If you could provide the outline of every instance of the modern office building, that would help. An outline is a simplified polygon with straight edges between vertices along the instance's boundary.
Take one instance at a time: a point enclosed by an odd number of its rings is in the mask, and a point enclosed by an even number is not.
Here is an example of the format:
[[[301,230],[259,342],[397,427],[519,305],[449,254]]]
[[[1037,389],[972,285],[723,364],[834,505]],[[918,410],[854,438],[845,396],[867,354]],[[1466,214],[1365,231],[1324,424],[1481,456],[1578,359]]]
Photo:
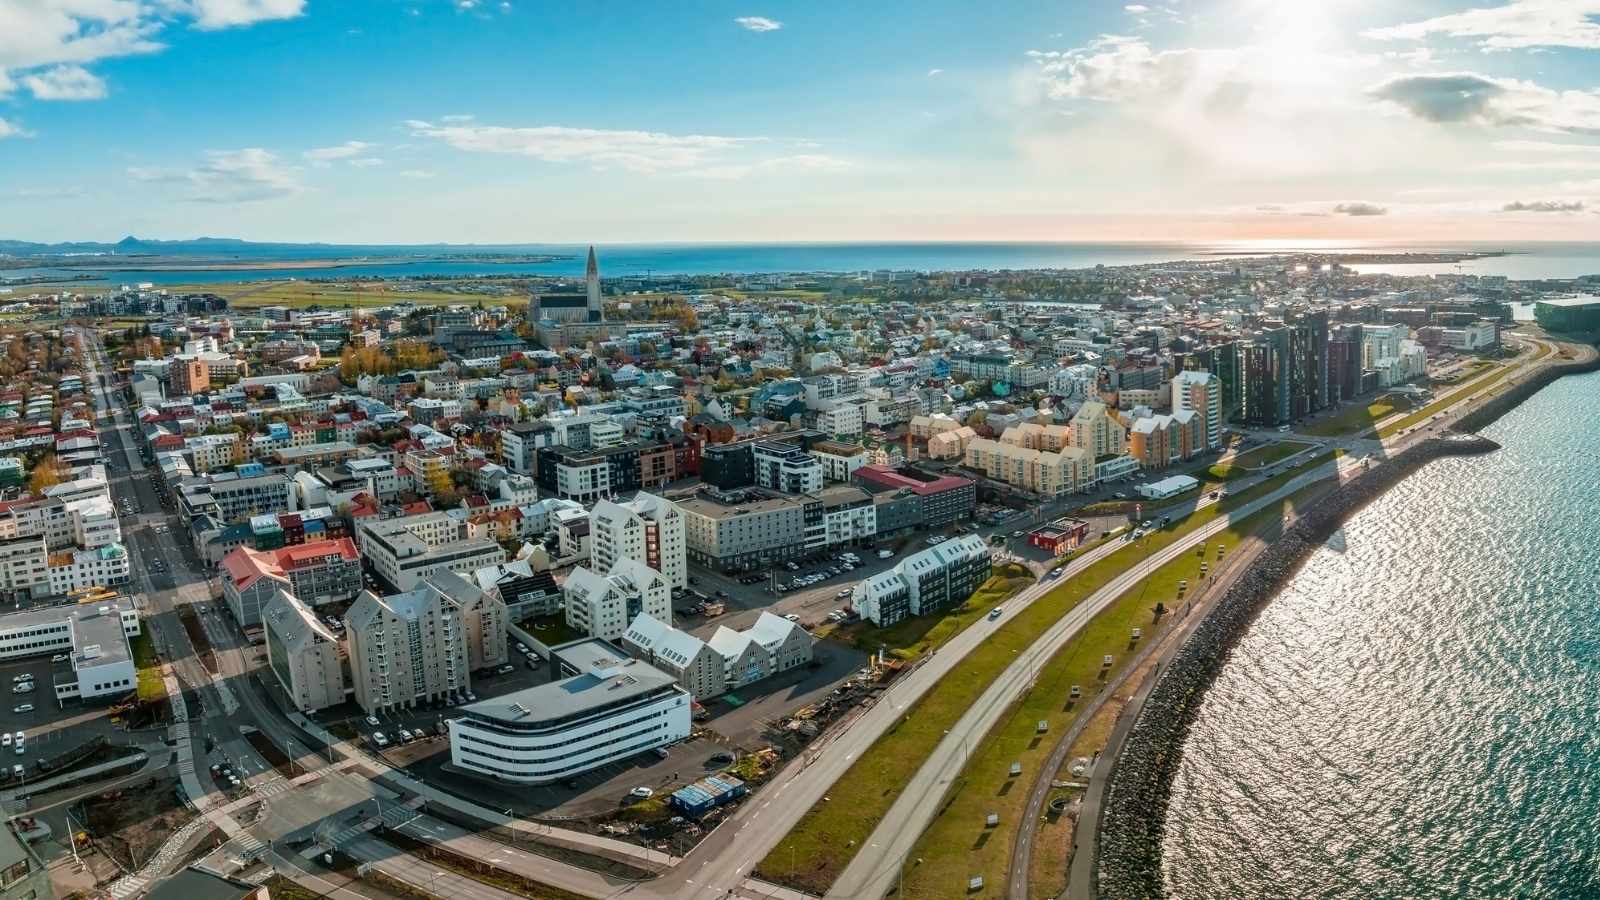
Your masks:
[[[1562,297],[1538,300],[1535,306],[1535,319],[1541,327],[1553,332],[1586,332],[1600,330],[1600,297],[1592,296]]]
[[[972,479],[953,475],[929,473],[909,465],[896,467],[865,464],[853,472],[853,482],[874,494],[907,491],[918,499],[917,526],[928,528],[937,528],[970,518],[976,505],[976,483]],[[887,531],[880,512],[878,529],[880,533]]]
[[[807,516],[805,504],[793,497],[748,489],[728,492],[708,488],[676,502],[685,517],[685,532],[688,558],[696,563],[725,572],[767,568],[805,555]]]
[[[268,667],[297,710],[308,713],[343,703],[346,695],[341,659],[339,638],[306,604],[281,588],[265,605],[261,614],[265,632]]]
[[[681,590],[687,586],[687,564],[684,516],[674,503],[652,493],[640,492],[632,500],[621,503],[604,500],[595,503],[590,515],[591,557],[595,571],[609,573],[617,561],[624,559],[636,560],[663,574],[672,588]]]
[[[554,661],[564,678],[462,707],[449,724],[452,765],[493,779],[524,784],[551,783],[682,740],[690,735],[692,699],[672,675],[624,654],[606,641],[587,639],[551,648]]]
[[[756,485],[787,494],[814,493],[821,490],[824,480],[823,463],[810,453],[802,444],[776,440],[757,442],[752,448]]]

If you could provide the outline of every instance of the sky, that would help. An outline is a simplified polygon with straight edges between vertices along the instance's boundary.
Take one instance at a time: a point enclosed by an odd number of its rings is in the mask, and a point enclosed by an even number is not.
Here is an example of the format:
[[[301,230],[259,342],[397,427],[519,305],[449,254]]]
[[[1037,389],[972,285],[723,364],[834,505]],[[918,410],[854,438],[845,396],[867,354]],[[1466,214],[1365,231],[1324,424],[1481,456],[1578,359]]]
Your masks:
[[[878,0],[869,3],[557,0],[0,0],[0,238],[49,241],[216,236],[279,241],[457,243],[964,240],[1600,240],[1600,0],[1517,0],[1474,4],[1436,0],[1171,0],[1167,2]]]

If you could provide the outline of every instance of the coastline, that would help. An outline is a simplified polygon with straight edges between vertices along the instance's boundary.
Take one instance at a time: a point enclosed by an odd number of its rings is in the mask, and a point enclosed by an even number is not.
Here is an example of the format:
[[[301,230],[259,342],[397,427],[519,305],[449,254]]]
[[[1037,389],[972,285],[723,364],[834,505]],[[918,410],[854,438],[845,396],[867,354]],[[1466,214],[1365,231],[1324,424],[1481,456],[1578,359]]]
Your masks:
[[[1105,801],[1094,824],[1097,853],[1093,862],[1093,896],[1112,898],[1146,898],[1165,896],[1162,847],[1168,799],[1184,740],[1210,686],[1260,609],[1274,598],[1310,555],[1354,513],[1431,461],[1444,457],[1492,452],[1499,445],[1471,433],[1492,422],[1561,377],[1600,370],[1600,355],[1590,346],[1587,359],[1547,364],[1507,391],[1464,413],[1452,430],[1457,437],[1429,438],[1405,448],[1383,465],[1343,485],[1309,507],[1281,538],[1262,552],[1223,595],[1161,671],[1121,747],[1112,749],[1112,767],[1106,779]]]

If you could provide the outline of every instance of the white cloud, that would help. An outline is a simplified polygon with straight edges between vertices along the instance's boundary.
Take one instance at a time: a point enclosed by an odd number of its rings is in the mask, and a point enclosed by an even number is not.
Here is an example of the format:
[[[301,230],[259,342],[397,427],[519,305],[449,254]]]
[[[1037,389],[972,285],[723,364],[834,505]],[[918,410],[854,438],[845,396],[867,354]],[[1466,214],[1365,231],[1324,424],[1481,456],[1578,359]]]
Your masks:
[[[931,68],[926,72],[927,77],[934,77],[943,73],[945,69],[939,68]]]
[[[1367,36],[1384,40],[1421,40],[1437,35],[1458,38],[1478,38],[1480,46],[1486,49],[1497,50],[1560,46],[1594,49],[1600,47],[1600,0],[1516,0],[1500,6],[1474,9],[1407,24],[1369,30]]]
[[[1137,15],[1147,13],[1151,10],[1149,6],[1141,4],[1126,4],[1123,9],[1128,13]]]
[[[291,196],[303,190],[294,170],[284,166],[275,154],[260,148],[247,148],[235,151],[209,151],[201,164],[189,169],[167,169],[143,167],[131,167],[126,171],[130,178],[141,182],[187,186],[184,199],[195,202],[214,203],[245,203]]]
[[[51,67],[80,67],[107,59],[164,50],[161,33],[186,21],[196,29],[212,30],[301,15],[306,0],[0,0],[0,96],[14,89],[18,78],[42,78],[47,94],[51,89]],[[65,99],[89,99],[91,73],[83,72]]]
[[[32,93],[36,99],[74,101],[100,99],[107,95],[105,81],[78,65],[61,65],[30,75],[24,76],[22,82]]]
[[[737,180],[752,176],[786,173],[837,173],[852,170],[855,166],[848,161],[822,154],[800,154],[774,158],[748,163],[736,163],[689,170],[682,173],[687,176],[719,180]]]
[[[469,122],[474,120],[475,116],[471,114],[457,114],[453,115],[447,115],[440,117],[442,122],[447,123],[456,123]]]
[[[779,30],[783,27],[783,23],[769,18],[758,16],[744,16],[733,19],[738,25],[747,30],[760,33]]]
[[[436,177],[436,173],[428,170],[412,169],[408,169],[397,172],[402,177],[417,179],[430,179]]]
[[[348,165],[359,168],[367,168],[380,166],[386,163],[382,158],[370,157],[350,159]]]
[[[445,125],[410,119],[405,124],[416,136],[436,139],[463,151],[520,155],[555,163],[586,163],[597,167],[617,166],[636,173],[686,169],[710,163],[717,156],[749,143],[756,139],[703,135],[674,135],[656,132],[575,128],[557,126],[513,127],[465,124]]]
[[[1372,98],[1391,103],[1419,119],[1438,124],[1466,124],[1493,127],[1520,127],[1558,133],[1600,135],[1600,93],[1576,90],[1556,91],[1528,81],[1495,78],[1470,72],[1396,76],[1381,83],[1367,91]]]
[[[189,0],[187,6],[194,18],[194,27],[203,30],[214,30],[255,24],[260,22],[296,18],[304,12],[305,0]]]
[[[22,128],[19,124],[0,118],[0,140],[19,137],[33,137],[32,133]]]
[[[1514,152],[1524,151],[1546,153],[1600,153],[1600,145],[1576,144],[1528,140],[1506,140],[1494,142],[1494,148]]]
[[[360,156],[375,145],[360,141],[348,141],[343,144],[307,150],[302,154],[305,158],[314,162],[326,163],[335,160],[348,159]]]

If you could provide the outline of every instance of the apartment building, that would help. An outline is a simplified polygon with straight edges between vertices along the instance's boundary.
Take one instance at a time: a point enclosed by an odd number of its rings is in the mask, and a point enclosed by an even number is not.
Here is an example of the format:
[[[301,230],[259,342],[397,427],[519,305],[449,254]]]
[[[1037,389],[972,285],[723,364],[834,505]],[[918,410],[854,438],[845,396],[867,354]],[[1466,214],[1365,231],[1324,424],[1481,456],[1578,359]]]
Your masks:
[[[382,597],[371,591],[363,591],[345,615],[352,683],[356,702],[369,714],[396,708],[413,708],[416,704],[461,696],[470,688],[470,676],[460,608],[447,600],[441,591],[423,588]]]
[[[51,591],[49,572],[49,555],[44,537],[30,537],[0,541],[0,597],[16,600],[24,600],[49,596]]]
[[[49,554],[48,561],[51,596],[63,596],[86,588],[126,584],[131,579],[131,566],[127,550],[120,544],[106,544],[90,549],[76,549]]]
[[[964,602],[989,578],[991,567],[990,550],[979,535],[969,534],[945,541],[905,558],[893,569],[861,580],[852,593],[852,609],[861,617],[880,627],[894,624],[910,616],[927,614],[951,608]]]
[[[871,465],[856,469],[853,482],[875,495],[905,491],[917,498],[915,520],[912,524],[918,527],[939,528],[971,517],[976,504],[976,483],[971,479],[953,475],[928,473],[911,466],[898,467]],[[876,528],[881,533],[887,531],[880,516]]]
[[[1057,452],[1030,449],[1011,443],[979,438],[969,444],[965,461],[966,467],[982,472],[988,477],[1048,497],[1086,490],[1095,483],[1095,461],[1091,450],[1070,445]]]
[[[1070,428],[1070,439],[1072,446],[1088,451],[1097,459],[1108,456],[1122,455],[1126,449],[1127,438],[1125,425],[1099,400],[1090,400],[1083,403],[1072,420]]]
[[[445,602],[454,606],[460,619],[462,639],[465,643],[469,671],[477,672],[504,664],[508,659],[507,643],[508,607],[496,590],[485,591],[471,579],[448,571],[430,576],[421,588],[439,593]]]
[[[538,449],[554,445],[554,428],[546,421],[541,419],[533,422],[512,424],[499,433],[501,460],[510,471],[525,475],[533,475],[536,470]]]
[[[640,492],[633,500],[619,504],[606,499],[596,503],[590,515],[591,558],[596,571],[608,573],[619,559],[631,559],[641,562],[663,574],[672,588],[681,590],[687,586],[687,561],[684,517],[675,504],[654,494]]]
[[[260,551],[241,546],[229,552],[221,562],[222,593],[225,604],[241,627],[260,626],[263,607],[280,591],[286,591],[308,606],[317,606],[354,598],[362,589],[361,559],[353,542],[348,537],[292,545],[269,551]]]
[[[867,463],[868,454],[865,448],[858,444],[850,444],[832,441],[818,441],[811,444],[810,452],[821,465],[824,479],[830,482],[849,483],[856,470]]]
[[[345,702],[345,688],[339,638],[315,614],[308,606],[286,590],[279,589],[264,607],[261,616],[265,630],[268,667],[298,710],[309,713]]]
[[[1206,371],[1189,370],[1178,373],[1171,381],[1172,408],[1174,413],[1193,412],[1199,419],[1202,446],[1207,449],[1216,449],[1222,445],[1223,409],[1223,389],[1220,379],[1215,375]]]
[[[470,524],[443,512],[432,512],[414,516],[385,519],[362,519],[358,525],[356,543],[361,554],[389,584],[402,591],[412,590],[431,575],[446,571],[464,574],[505,561],[505,551],[497,542],[486,538],[473,537]]]
[[[287,476],[278,473],[245,475],[238,472],[212,474],[205,481],[181,484],[179,488],[179,500],[182,511],[191,518],[198,515],[212,515],[218,522],[233,523],[260,514],[295,511],[296,507],[296,494],[293,483]]]
[[[684,515],[688,559],[705,566],[726,572],[767,568],[805,555],[806,536],[808,515],[804,505],[791,497],[748,490],[728,492],[706,489],[676,503]]]
[[[824,479],[823,464],[800,444],[774,440],[757,442],[752,447],[755,485],[789,494],[816,493],[822,489]]]
[[[592,637],[613,641],[622,637],[631,621],[643,612],[663,622],[671,622],[671,587],[662,574],[639,561],[624,558],[617,560],[604,576],[583,566],[576,567],[568,576],[562,587],[566,624]]]
[[[1204,421],[1199,413],[1191,409],[1176,412],[1171,415],[1148,416],[1136,420],[1130,429],[1128,455],[1138,462],[1138,467],[1148,469],[1161,468],[1176,462],[1187,460],[1205,452]]]

